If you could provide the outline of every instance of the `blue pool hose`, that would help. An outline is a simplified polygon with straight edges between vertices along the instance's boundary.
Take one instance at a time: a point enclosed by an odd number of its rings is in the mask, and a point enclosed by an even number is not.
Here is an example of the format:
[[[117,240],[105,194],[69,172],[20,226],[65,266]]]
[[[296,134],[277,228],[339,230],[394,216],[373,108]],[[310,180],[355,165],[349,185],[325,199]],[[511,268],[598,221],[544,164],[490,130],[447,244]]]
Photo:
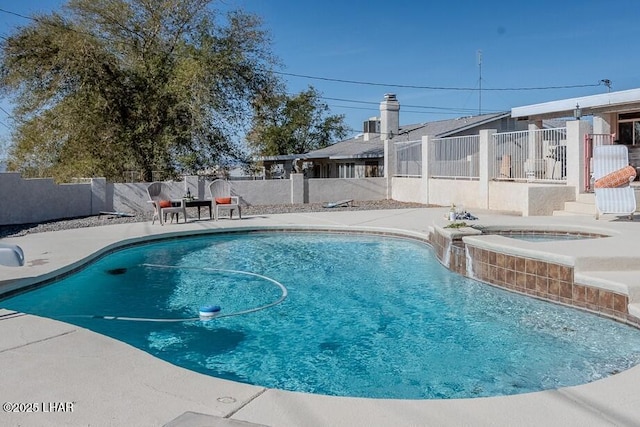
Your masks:
[[[129,321],[148,322],[183,322],[216,319],[241,315],[257,312],[272,307],[281,303],[288,297],[288,289],[281,283],[268,277],[255,273],[245,271],[200,267],[177,266],[154,264],[145,264],[140,265],[149,268],[192,270],[201,270],[215,272],[219,272],[246,275],[256,277],[268,281],[279,287],[282,293],[280,297],[275,301],[268,304],[250,309],[224,314],[217,314],[214,316],[186,318],[151,318],[118,316],[98,315],[86,316],[68,316],[71,317],[88,317],[97,319]],[[206,306],[201,308],[209,309],[215,307],[217,307],[219,313],[219,307],[216,306]]]

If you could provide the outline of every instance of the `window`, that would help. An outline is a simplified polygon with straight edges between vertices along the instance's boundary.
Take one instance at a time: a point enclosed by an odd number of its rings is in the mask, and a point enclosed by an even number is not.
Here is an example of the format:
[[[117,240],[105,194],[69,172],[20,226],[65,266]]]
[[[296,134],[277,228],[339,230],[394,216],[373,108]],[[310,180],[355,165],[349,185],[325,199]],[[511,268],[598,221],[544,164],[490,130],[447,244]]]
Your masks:
[[[640,145],[640,113],[626,113],[619,115],[618,132],[618,139],[621,144],[634,145]]]
[[[365,164],[365,177],[378,177],[378,162],[376,161],[366,161]]]
[[[313,168],[313,178],[330,178],[331,176],[331,165],[329,164],[319,163],[321,164],[315,164]]]
[[[338,165],[339,178],[354,178],[355,176],[355,163],[342,163]]]

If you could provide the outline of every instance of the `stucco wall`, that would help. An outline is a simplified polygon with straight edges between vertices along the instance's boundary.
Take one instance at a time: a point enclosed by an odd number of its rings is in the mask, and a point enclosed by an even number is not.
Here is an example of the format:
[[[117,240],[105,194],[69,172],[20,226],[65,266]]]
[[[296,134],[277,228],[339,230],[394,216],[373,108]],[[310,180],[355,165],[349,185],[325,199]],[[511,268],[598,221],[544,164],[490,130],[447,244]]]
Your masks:
[[[385,178],[339,179],[341,178],[319,178],[317,179],[308,179],[306,183],[308,198],[304,199],[309,203],[328,202],[348,199],[359,200],[382,200],[386,198],[386,189]]]
[[[477,180],[464,180],[442,179],[430,179],[428,186],[428,199],[429,204],[444,206],[448,206],[454,204],[458,206],[462,206],[466,209],[477,209],[484,207],[480,204],[484,201],[479,200],[478,195],[480,192],[480,182]]]
[[[239,196],[241,205],[291,204],[291,181],[287,179],[270,180],[230,181],[232,195]],[[149,183],[129,183],[125,184],[108,184],[107,200],[113,200],[113,209],[104,209],[109,211],[132,212],[151,211],[152,209],[148,202],[148,196],[146,190]],[[189,189],[192,194],[202,199],[210,199],[209,180],[200,180],[196,177],[188,177],[186,187],[184,181],[174,182],[166,182],[172,197],[180,199],[186,192],[185,188]]]
[[[489,199],[489,210],[497,210],[505,212],[522,212],[527,209],[526,197],[526,191],[527,184],[512,182],[505,182],[491,181],[489,184],[489,193],[491,197]]]
[[[94,178],[91,183],[68,184],[57,185],[50,179],[23,179],[19,173],[0,173],[0,225],[35,223],[58,219],[96,215],[102,212],[115,212],[132,213],[153,211],[147,193],[148,183],[109,183],[103,178]],[[259,205],[325,202],[347,199],[360,200],[383,200],[386,196],[386,178],[342,179],[303,179],[302,174],[292,175],[292,179],[275,180],[231,181],[232,194],[239,196],[243,205]],[[179,198],[185,195],[188,189],[191,194],[202,199],[210,199],[209,185],[210,181],[194,176],[178,182],[166,182],[170,197]]]
[[[426,204],[428,203],[427,197],[427,193],[424,180],[419,177],[392,177],[392,199],[403,202],[414,202]]]
[[[0,225],[31,223],[41,222],[55,219],[90,215],[92,211],[92,196],[90,183],[57,185],[52,179],[23,179],[19,173],[1,173],[0,178]]]
[[[489,209],[493,210],[519,212],[524,216],[529,216],[552,215],[554,210],[563,210],[565,201],[571,201],[575,200],[575,188],[571,186],[559,185],[541,185],[522,183],[493,181],[489,183]]]
[[[579,160],[583,158],[584,137],[589,125],[581,121],[567,122],[567,185],[492,181],[491,167],[494,156],[491,150],[492,131],[483,131],[480,136],[480,151],[479,180],[429,179],[429,162],[422,162],[421,178],[393,177],[395,149],[385,140],[385,178],[305,178],[300,174],[292,174],[290,179],[277,180],[231,181],[232,193],[239,196],[243,205],[260,205],[302,203],[322,203],[347,199],[360,200],[382,200],[388,198],[403,201],[446,206],[452,204],[461,205],[468,209],[485,209],[516,212],[525,215],[551,215],[553,211],[563,209],[565,201],[573,201],[584,186],[583,170]],[[121,184],[108,183],[102,178],[93,179],[91,184],[70,184],[58,185],[49,179],[23,179],[16,173],[0,173],[0,225],[37,222],[61,218],[85,216],[102,212],[150,212],[151,208],[146,191],[147,183]],[[193,175],[182,181],[169,183],[172,197],[179,198],[188,191],[202,199],[210,199],[207,180]],[[424,137],[422,158],[429,159],[429,137]]]
[[[153,208],[149,202],[149,197],[147,191],[148,183],[108,183],[105,205],[103,211],[112,212],[123,212],[127,213],[142,212],[152,212]],[[184,194],[184,186],[178,183],[169,183],[170,195],[173,198],[181,198]]]
[[[260,205],[283,204],[291,204],[291,181],[288,179],[277,179],[275,180],[236,181],[231,181],[232,193],[240,197],[241,204],[246,205]]]
[[[575,188],[568,186],[557,186],[550,185],[546,186],[528,186],[527,208],[525,216],[537,216],[552,215],[554,210],[563,210],[565,202],[570,201],[575,201]]]

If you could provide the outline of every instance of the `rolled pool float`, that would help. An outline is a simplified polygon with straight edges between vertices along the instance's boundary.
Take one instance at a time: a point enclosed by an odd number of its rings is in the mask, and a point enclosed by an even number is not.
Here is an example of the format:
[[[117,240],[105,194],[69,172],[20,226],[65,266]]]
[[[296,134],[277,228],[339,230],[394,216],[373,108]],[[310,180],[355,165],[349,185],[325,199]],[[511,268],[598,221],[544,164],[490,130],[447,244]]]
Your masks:
[[[210,319],[214,317],[219,314],[221,310],[220,306],[215,305],[211,305],[209,306],[204,306],[200,307],[199,312],[199,314],[200,318],[205,319]]]

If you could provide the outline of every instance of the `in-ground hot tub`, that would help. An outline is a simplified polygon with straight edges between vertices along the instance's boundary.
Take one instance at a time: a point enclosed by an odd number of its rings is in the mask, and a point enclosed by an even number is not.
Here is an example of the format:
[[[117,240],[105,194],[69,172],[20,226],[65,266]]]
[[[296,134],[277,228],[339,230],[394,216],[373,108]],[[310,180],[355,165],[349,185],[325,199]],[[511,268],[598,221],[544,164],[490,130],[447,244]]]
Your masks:
[[[561,230],[553,229],[497,229],[491,230],[483,230],[483,234],[498,235],[510,238],[532,242],[566,241],[592,239],[610,237],[610,236],[604,234],[582,231]]]

